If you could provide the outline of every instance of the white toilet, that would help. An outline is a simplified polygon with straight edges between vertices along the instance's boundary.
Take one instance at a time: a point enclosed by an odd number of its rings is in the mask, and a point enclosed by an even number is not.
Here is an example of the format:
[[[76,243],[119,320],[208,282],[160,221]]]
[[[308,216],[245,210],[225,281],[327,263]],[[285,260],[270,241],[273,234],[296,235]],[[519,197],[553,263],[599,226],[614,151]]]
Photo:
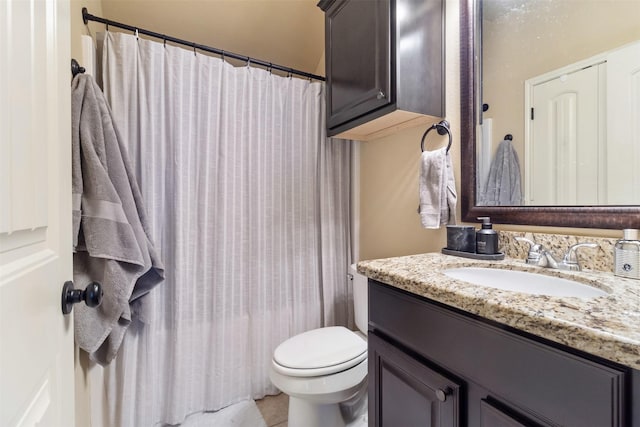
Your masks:
[[[295,427],[353,427],[366,425],[367,347],[366,337],[368,317],[367,308],[367,278],[357,273],[353,264],[350,269],[353,279],[354,310],[356,325],[361,333],[354,332],[342,327],[327,327],[308,331],[290,338],[278,346],[274,352],[270,374],[270,378],[274,385],[289,396],[289,405],[288,426]],[[359,400],[358,409],[354,412],[345,402]]]

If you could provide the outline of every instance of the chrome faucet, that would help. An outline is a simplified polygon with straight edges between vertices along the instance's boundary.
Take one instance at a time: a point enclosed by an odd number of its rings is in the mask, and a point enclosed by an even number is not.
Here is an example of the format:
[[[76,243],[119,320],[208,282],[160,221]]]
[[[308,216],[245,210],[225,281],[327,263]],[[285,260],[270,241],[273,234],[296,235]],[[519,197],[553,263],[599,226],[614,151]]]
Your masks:
[[[600,245],[591,242],[575,244],[569,247],[562,260],[558,261],[554,255],[540,244],[536,243],[529,238],[515,236],[516,240],[528,243],[530,246],[526,262],[527,264],[554,269],[574,271],[580,271],[581,267],[578,261],[577,254],[577,250],[582,247],[596,248]]]

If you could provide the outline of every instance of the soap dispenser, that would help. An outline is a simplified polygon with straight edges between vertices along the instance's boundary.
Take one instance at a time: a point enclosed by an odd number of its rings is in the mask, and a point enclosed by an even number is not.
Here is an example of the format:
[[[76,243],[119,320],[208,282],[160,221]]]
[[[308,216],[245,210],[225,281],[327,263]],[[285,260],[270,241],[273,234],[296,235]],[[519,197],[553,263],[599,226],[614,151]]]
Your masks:
[[[481,229],[476,232],[476,253],[481,254],[498,254],[498,235],[496,231],[492,229],[492,224],[490,221],[490,217],[480,217],[477,219],[482,221]]]
[[[638,230],[632,229],[623,229],[623,238],[617,241],[614,248],[614,274],[618,276],[636,279],[640,279],[640,242],[638,234]]]

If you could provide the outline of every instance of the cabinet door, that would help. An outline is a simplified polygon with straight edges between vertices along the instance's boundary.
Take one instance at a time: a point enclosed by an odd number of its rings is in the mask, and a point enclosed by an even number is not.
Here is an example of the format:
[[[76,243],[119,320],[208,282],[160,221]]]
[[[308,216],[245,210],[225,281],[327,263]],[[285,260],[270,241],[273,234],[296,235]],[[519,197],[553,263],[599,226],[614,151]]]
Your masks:
[[[326,12],[325,25],[326,41],[327,109],[327,127],[331,129],[390,103],[390,0],[336,0]]]
[[[404,352],[372,333],[368,335],[369,354],[369,415],[374,427],[418,427],[449,427],[458,426],[460,422],[459,393],[460,385],[436,372]]]

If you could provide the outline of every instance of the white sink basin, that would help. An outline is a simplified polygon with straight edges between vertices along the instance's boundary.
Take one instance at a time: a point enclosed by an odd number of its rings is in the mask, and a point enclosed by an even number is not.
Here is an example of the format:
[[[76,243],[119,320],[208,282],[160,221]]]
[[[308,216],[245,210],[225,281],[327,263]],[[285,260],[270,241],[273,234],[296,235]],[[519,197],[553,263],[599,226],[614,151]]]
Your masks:
[[[600,297],[608,294],[603,290],[574,281],[562,278],[540,274],[511,270],[488,268],[464,267],[445,270],[442,272],[449,277],[477,285],[538,295],[559,296],[586,298]]]

